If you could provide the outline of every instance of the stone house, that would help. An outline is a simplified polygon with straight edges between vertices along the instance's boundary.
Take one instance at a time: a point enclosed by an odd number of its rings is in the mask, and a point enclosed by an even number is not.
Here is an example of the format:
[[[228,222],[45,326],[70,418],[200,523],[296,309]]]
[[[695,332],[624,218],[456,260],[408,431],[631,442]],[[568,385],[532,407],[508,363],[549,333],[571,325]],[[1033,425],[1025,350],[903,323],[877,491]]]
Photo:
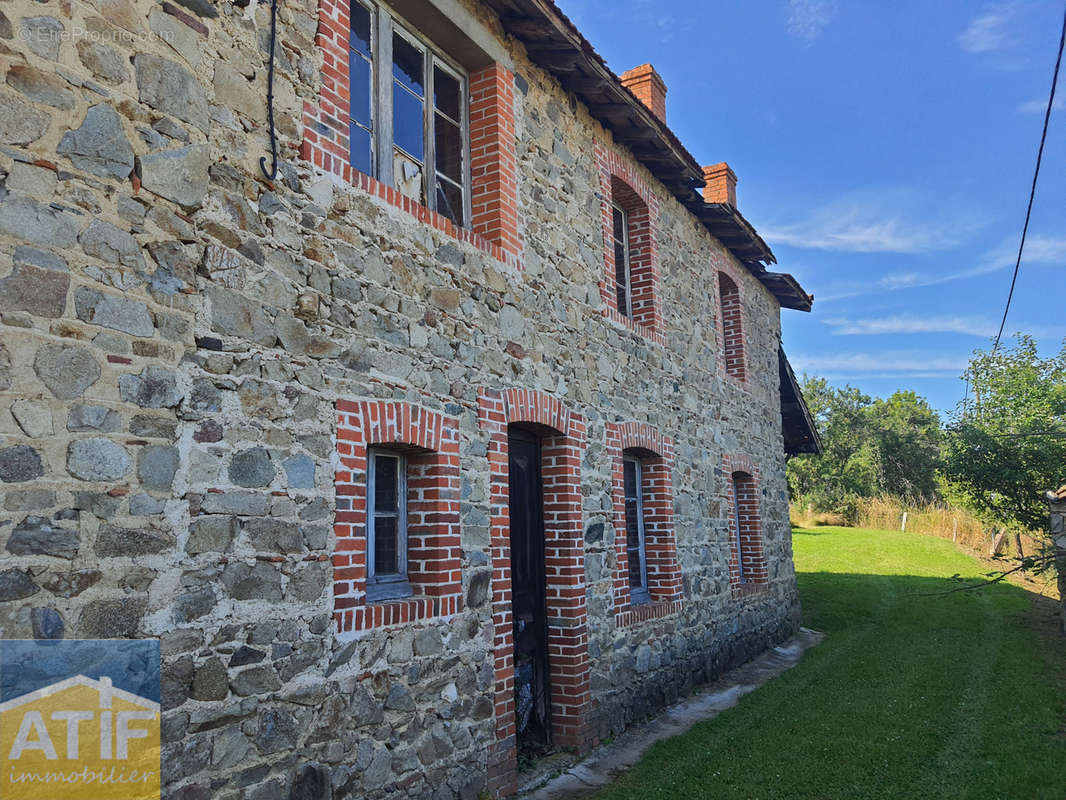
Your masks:
[[[514,791],[518,756],[566,746],[582,751],[795,632],[799,613],[789,535],[785,455],[819,446],[780,343],[780,308],[810,310],[811,299],[789,275],[768,270],[774,255],[737,209],[735,175],[724,162],[703,169],[665,125],[665,83],[649,65],[615,76],[551,0],[291,0],[272,6],[200,0],[2,0],[0,10],[0,619],[4,638],[161,638],[164,796],[183,799],[503,796]]]

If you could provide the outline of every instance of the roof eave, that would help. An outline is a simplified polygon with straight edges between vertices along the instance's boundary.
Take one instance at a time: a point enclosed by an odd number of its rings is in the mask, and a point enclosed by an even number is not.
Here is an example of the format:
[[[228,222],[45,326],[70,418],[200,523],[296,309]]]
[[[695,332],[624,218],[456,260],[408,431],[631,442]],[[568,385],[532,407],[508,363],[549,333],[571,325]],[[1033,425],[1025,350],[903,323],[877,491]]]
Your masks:
[[[777,263],[773,253],[751,224],[731,204],[705,203],[697,190],[705,185],[702,168],[665,123],[657,117],[629,90],[553,0],[484,0],[498,15],[505,31],[523,44],[531,60],[553,75],[567,91],[572,92],[613,135],[616,142],[625,147],[748,269],[767,287],[783,307],[809,311],[813,298],[804,292],[792,276],[766,272],[765,265]]]

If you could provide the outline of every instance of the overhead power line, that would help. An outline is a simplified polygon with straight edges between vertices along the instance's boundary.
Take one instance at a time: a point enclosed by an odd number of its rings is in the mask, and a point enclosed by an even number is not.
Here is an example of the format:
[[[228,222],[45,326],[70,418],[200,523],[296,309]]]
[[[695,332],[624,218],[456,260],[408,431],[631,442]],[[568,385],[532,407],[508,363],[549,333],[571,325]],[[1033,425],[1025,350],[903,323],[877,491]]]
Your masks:
[[[1018,275],[1033,206],[1037,182],[1051,114],[1055,98],[1057,83],[1064,47],[1066,43],[1066,9],[1064,9],[1063,24],[1053,76],[1049,100],[1045,113],[1042,134],[1038,151],[1025,220],[1009,292],[998,333],[992,351],[993,355],[999,346],[1009,311]]]

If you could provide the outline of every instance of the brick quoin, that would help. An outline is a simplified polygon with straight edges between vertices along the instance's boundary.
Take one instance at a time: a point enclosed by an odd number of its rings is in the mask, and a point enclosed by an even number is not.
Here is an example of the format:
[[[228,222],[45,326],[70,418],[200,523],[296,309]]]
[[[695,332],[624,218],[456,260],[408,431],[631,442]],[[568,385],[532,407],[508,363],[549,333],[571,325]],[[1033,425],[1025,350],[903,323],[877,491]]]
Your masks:
[[[513,423],[532,423],[544,431],[541,439],[549,662],[553,742],[583,751],[595,744],[587,719],[592,706],[585,578],[581,477],[581,463],[586,441],[586,425],[583,417],[571,411],[560,401],[542,392],[524,389],[496,390],[482,389],[479,395],[479,424],[490,437],[488,456],[491,471],[490,484],[493,618],[494,624],[496,741],[489,754],[489,792],[497,798],[517,792],[517,765],[510,537],[508,426]]]
[[[727,476],[728,484],[726,494],[729,506],[730,582],[734,597],[741,597],[761,591],[767,585],[768,571],[762,540],[760,503],[759,498],[759,470],[746,455],[739,454],[724,454],[723,459],[723,473]],[[737,508],[740,514],[740,552],[737,547]],[[745,582],[741,582],[740,563],[743,563]]]
[[[514,103],[514,73],[497,62],[469,75],[469,123],[471,166],[471,228],[457,226],[453,221],[351,166],[349,140],[350,102],[350,68],[349,64],[350,0],[319,0],[316,44],[323,57],[318,101],[303,101],[303,137],[299,152],[300,158],[321,172],[330,174],[411,215],[451,237],[480,249],[499,261],[519,269],[522,265],[522,238],[519,230]]]
[[[746,348],[744,330],[743,296],[740,288],[741,283],[725,271],[720,269],[717,274],[718,287],[717,298],[717,308],[720,325],[721,342],[718,352],[718,364],[721,373],[738,385],[746,388],[748,381],[746,362]]]
[[[405,402],[340,400],[336,401],[338,466],[335,473],[336,503],[334,570],[334,617],[339,635],[456,614],[462,610],[461,550],[459,512],[459,420]],[[367,503],[367,448],[377,445],[391,445],[407,455],[408,497],[408,573],[413,595],[405,599],[368,603],[366,599],[367,559],[366,515]]]
[[[612,501],[615,536],[616,564],[613,575],[613,596],[616,624],[620,627],[680,612],[682,598],[682,580],[677,555],[673,513],[673,490],[674,444],[672,439],[664,436],[654,427],[642,422],[607,423],[606,428],[606,448],[612,471]],[[628,450],[641,459],[645,537],[646,568],[650,603],[631,604],[626,541],[624,478],[623,456]]]
[[[661,280],[656,231],[659,212],[658,200],[629,160],[598,142],[595,146],[595,155],[600,181],[604,245],[604,275],[600,285],[604,315],[664,347],[666,342],[660,285]],[[630,319],[618,310],[613,233],[613,217],[612,202],[617,202],[629,215],[629,234],[632,306],[633,314]]]

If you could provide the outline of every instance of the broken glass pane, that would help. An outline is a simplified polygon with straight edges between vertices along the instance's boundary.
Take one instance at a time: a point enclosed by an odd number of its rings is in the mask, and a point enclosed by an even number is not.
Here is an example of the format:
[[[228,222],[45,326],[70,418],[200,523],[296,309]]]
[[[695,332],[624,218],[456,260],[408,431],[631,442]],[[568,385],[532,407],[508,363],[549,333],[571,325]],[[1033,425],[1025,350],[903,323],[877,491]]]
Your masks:
[[[462,226],[464,222],[464,211],[462,189],[438,175],[437,186],[437,211],[450,219],[456,224]]]
[[[435,126],[436,164],[437,170],[445,175],[458,184],[462,179],[462,140],[459,126],[447,120],[437,113]]]
[[[455,121],[461,121],[461,94],[459,81],[449,73],[438,67],[434,67],[434,102],[437,109]]]
[[[416,47],[405,38],[394,32],[393,39],[393,74],[396,80],[420,97],[424,96],[423,55]]]

